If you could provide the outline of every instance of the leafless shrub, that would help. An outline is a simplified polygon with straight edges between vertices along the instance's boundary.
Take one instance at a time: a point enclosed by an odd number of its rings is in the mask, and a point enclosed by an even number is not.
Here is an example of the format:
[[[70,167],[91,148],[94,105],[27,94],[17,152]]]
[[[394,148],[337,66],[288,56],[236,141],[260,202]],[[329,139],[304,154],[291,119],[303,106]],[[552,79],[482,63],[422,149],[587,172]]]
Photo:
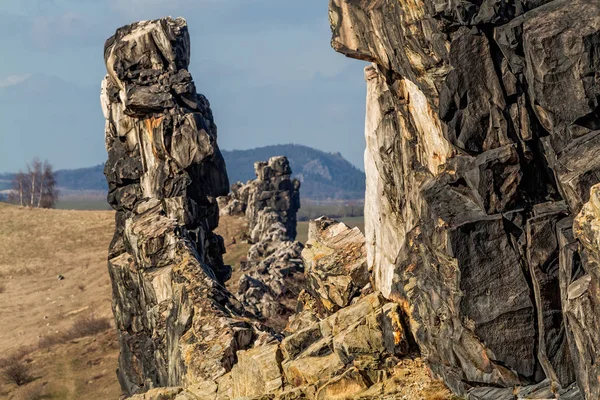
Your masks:
[[[85,291],[85,285],[81,284],[80,283],[77,287],[81,292]]]
[[[12,399],[15,400],[40,400],[44,398],[44,390],[45,390],[43,382],[34,382],[20,388],[15,394]]]
[[[7,383],[12,383],[21,386],[31,381],[32,379],[29,366],[23,361],[16,357],[12,357],[6,364],[3,368],[2,375]]]
[[[55,345],[65,343],[68,339],[65,338],[63,334],[58,333],[56,334],[51,334],[44,336],[42,336],[39,340],[38,344],[40,348],[49,348],[55,346]]]
[[[80,338],[81,337],[95,335],[99,333],[103,332],[109,329],[111,325],[108,318],[98,318],[92,314],[90,315],[81,317],[74,321],[73,325],[67,333],[70,339]]]
[[[70,328],[66,332],[49,335],[42,337],[39,342],[40,348],[48,348],[57,344],[61,344],[82,337],[95,335],[103,332],[107,330],[111,327],[109,319],[96,317],[93,313],[88,316],[82,316],[75,320]]]
[[[35,349],[31,346],[22,346],[17,350],[10,355],[4,358],[0,358],[0,369],[5,369],[3,368],[10,366],[16,359],[17,361],[23,359]]]

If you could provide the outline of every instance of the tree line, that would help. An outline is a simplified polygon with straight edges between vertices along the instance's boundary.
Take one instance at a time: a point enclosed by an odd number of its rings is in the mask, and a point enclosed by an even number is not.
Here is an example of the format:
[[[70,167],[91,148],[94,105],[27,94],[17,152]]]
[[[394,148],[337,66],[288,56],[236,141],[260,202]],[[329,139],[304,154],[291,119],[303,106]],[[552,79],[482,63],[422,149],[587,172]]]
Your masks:
[[[58,197],[58,192],[55,172],[52,165],[47,161],[43,162],[36,158],[30,163],[28,163],[25,171],[19,171],[14,177],[12,181],[12,190],[9,196],[9,202],[25,207],[40,208],[54,208]]]

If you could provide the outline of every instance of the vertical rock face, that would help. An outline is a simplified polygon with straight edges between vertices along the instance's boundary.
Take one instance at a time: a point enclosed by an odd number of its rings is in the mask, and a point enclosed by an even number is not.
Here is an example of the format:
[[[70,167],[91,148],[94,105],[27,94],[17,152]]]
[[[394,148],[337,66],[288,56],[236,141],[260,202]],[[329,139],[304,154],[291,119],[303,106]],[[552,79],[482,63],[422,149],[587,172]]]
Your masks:
[[[576,381],[586,399],[600,397],[599,375],[596,368],[598,304],[595,274],[599,246],[594,198],[589,189],[599,181],[600,123],[600,56],[600,2],[579,0],[444,2],[425,0],[330,0],[330,16],[333,48],[347,56],[373,62],[366,68],[367,102],[365,166],[367,177],[365,214],[368,267],[372,270],[375,290],[400,303],[408,314],[413,335],[430,366],[456,392],[462,394],[476,386],[508,387],[550,380],[566,389]],[[580,212],[574,231],[572,219]]]
[[[116,231],[109,250],[109,269],[113,290],[113,309],[120,340],[119,379],[124,391],[130,394],[157,386],[174,386],[216,379],[231,369],[236,360],[236,351],[251,346],[255,333],[241,306],[221,285],[230,275],[230,269],[222,264],[223,240],[212,232],[217,225],[219,216],[216,197],[228,193],[228,180],[224,162],[217,144],[217,133],[208,101],[197,93],[188,69],[190,46],[186,22],[182,19],[163,18],[159,20],[136,23],[119,29],[105,44],[107,75],[102,84],[101,102],[106,121],[106,144],[108,155],[105,172],[109,187],[108,201],[116,211]]]

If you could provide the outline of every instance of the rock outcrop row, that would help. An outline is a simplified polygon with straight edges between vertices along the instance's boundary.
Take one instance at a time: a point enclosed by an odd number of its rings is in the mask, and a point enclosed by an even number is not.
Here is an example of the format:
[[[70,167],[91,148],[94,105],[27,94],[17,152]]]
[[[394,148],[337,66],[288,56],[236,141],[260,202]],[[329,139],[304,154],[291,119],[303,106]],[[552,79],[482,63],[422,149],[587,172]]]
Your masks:
[[[430,368],[457,394],[489,399],[511,399],[529,391],[512,388],[549,383],[554,390],[546,391],[547,397],[599,399],[600,377],[596,362],[600,341],[597,325],[599,301],[597,297],[598,203],[593,185],[600,183],[600,78],[600,3],[596,1],[541,0],[485,1],[382,0],[378,1],[330,0],[330,16],[333,48],[344,55],[373,63],[366,68],[367,102],[365,169],[367,177],[365,214],[368,267],[373,270],[374,289],[403,306],[415,339]]]
[[[223,265],[224,240],[213,233],[219,219],[216,197],[228,193],[228,180],[224,162],[217,144],[217,132],[208,101],[197,93],[188,69],[190,46],[187,25],[183,19],[164,18],[159,20],[136,23],[119,29],[106,43],[104,54],[108,73],[102,84],[101,102],[106,122],[106,146],[108,153],[105,172],[109,187],[108,201],[116,211],[116,229],[109,251],[108,264],[113,293],[113,310],[119,337],[120,351],[118,377],[124,392],[129,395],[156,387],[190,385],[221,377],[237,362],[236,352],[251,347],[259,338],[269,337],[222,284],[231,274],[230,268]]]
[[[284,156],[276,156],[265,162],[261,161],[254,163],[256,179],[243,184],[239,182],[233,185],[229,194],[218,199],[221,215],[242,216],[248,220],[249,240],[252,245],[248,252],[246,259],[241,262],[241,269],[245,272],[239,279],[237,297],[247,308],[260,318],[276,325],[286,321],[294,309],[290,307],[298,295],[299,277],[304,269],[300,255],[303,247],[301,243],[294,240],[296,236],[297,212],[300,207],[300,199],[299,195],[300,181],[291,178],[292,173],[288,159]]]
[[[292,171],[287,157],[283,156],[271,157],[268,161],[257,161],[254,165],[255,174],[257,178],[249,181],[245,184],[238,182],[232,185],[230,193],[218,199],[221,215],[245,215],[248,220],[253,242],[258,242],[272,224],[269,220],[265,223],[263,214],[267,211],[274,211],[280,223],[284,226],[283,235],[289,240],[294,240],[296,236],[297,214],[300,207],[300,182],[296,179],[291,179]]]

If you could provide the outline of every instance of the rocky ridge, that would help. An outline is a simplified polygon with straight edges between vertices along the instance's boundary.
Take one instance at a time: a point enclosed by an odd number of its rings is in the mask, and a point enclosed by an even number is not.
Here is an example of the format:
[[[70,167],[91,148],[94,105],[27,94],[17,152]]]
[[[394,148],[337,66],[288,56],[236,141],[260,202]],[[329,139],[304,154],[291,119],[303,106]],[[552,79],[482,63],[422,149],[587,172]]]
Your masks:
[[[409,349],[400,307],[370,289],[364,238],[357,229],[324,218],[311,223],[308,251],[302,254],[307,268],[307,290],[301,293],[299,314],[289,322],[285,338],[263,327],[255,315],[247,311],[248,301],[241,303],[222,286],[232,272],[222,261],[223,239],[213,233],[219,218],[217,198],[226,194],[228,182],[225,166],[216,141],[217,133],[207,99],[197,94],[187,68],[189,60],[189,37],[184,19],[163,18],[122,27],[106,42],[105,57],[108,74],[103,83],[101,99],[106,122],[106,144],[109,157],[105,171],[110,190],[108,200],[116,211],[116,231],[109,250],[109,269],[113,290],[113,308],[120,342],[119,380],[125,394],[138,399],[232,399],[247,397],[287,399],[353,397],[372,399],[393,398],[399,387],[393,379],[394,369]],[[295,215],[299,206],[298,181],[291,181],[288,160],[278,157],[256,165],[257,179],[233,192],[232,212],[243,212],[249,222],[252,245],[245,267],[254,272],[290,269],[276,264],[282,260],[298,269],[298,263],[281,252],[293,252],[296,258],[303,247],[295,245]]]
[[[374,289],[402,306],[419,349],[428,365],[455,393],[477,399],[554,398],[600,398],[600,376],[595,366],[598,343],[596,309],[598,236],[595,185],[599,182],[600,84],[600,3],[596,1],[539,0],[438,2],[430,0],[382,0],[376,1],[330,0],[333,49],[347,56],[372,62],[365,70],[367,102],[365,169],[367,177],[365,214],[368,267],[373,271]]]
[[[294,302],[297,296],[298,276],[304,271],[300,254],[303,247],[301,243],[294,240],[296,236],[296,217],[300,204],[299,190],[301,182],[291,178],[292,172],[287,158],[283,156],[271,157],[267,162],[255,162],[256,179],[243,184],[239,182],[233,185],[229,194],[218,198],[221,215],[243,216],[248,221],[249,241],[252,245],[248,252],[246,259],[242,261],[241,268],[244,273],[239,279],[237,297],[245,306],[261,319],[277,324],[277,321],[285,321],[293,311],[286,303]]]

